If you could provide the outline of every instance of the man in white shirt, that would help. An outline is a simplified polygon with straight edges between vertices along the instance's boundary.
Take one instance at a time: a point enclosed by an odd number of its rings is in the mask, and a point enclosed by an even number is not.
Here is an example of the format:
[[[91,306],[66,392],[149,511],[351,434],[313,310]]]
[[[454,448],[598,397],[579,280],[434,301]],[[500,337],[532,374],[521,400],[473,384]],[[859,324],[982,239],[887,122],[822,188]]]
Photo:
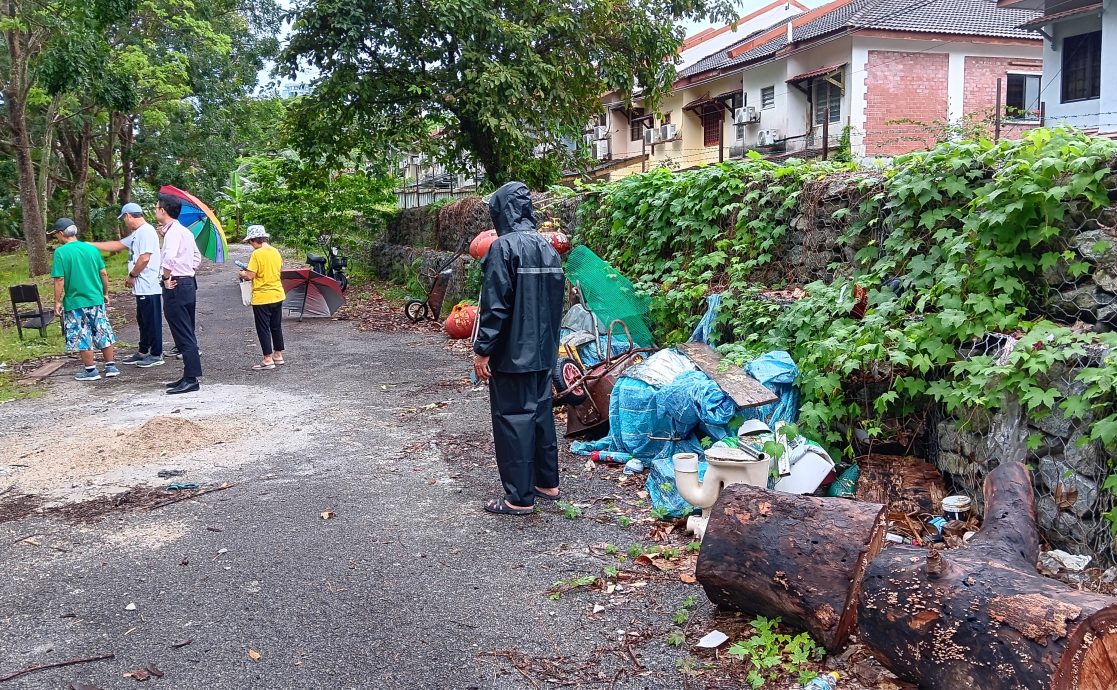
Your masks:
[[[111,252],[129,251],[128,276],[124,285],[132,290],[136,300],[136,316],[139,332],[139,346],[137,352],[122,360],[121,364],[132,364],[145,369],[164,364],[163,351],[162,291],[159,279],[161,256],[158,233],[153,226],[146,221],[141,207],[135,203],[126,203],[117,219],[122,221],[129,233],[118,241],[91,243],[98,249]]]

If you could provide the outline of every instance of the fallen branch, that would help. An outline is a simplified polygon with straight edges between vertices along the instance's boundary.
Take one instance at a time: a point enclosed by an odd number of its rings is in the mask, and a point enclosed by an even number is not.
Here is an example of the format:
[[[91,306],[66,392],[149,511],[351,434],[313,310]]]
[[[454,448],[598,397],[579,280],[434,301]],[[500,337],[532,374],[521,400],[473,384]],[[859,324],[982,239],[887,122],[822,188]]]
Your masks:
[[[147,508],[149,511],[183,501],[199,497],[203,495],[225,490],[233,487],[238,484],[235,482],[231,483],[227,483],[215,488],[198,491],[189,495],[179,497],[166,501],[154,504]]]
[[[0,678],[0,682],[6,682],[33,673],[45,670],[111,659],[115,658],[115,654],[111,652],[110,653],[92,657],[78,658],[42,665],[29,667],[19,671]]]

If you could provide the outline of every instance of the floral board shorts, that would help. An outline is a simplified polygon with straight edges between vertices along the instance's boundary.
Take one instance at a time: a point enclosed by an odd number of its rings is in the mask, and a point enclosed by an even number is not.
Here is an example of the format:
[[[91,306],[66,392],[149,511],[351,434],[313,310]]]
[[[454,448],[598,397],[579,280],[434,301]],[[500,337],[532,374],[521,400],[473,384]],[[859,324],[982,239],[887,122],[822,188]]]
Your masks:
[[[104,305],[97,305],[64,312],[63,317],[66,351],[71,352],[106,348],[114,344],[115,338],[111,325],[108,319]]]

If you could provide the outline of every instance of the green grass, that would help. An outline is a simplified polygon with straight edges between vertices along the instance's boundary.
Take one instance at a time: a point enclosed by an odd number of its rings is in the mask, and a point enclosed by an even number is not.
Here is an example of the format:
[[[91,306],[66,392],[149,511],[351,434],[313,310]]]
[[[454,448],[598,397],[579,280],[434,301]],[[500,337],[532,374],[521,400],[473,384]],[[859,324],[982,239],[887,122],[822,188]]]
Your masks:
[[[0,373],[0,403],[4,403],[15,399],[37,397],[42,396],[42,390],[33,387],[16,384],[13,376],[7,373]]]
[[[24,330],[24,340],[20,341],[12,320],[11,304],[7,289],[11,285],[32,283],[38,285],[45,309],[53,308],[53,281],[49,275],[29,278],[26,253],[0,255],[0,303],[0,362],[13,364],[33,359],[62,354],[64,350],[64,342],[58,320],[49,325],[46,338],[39,337],[38,330]],[[123,282],[127,272],[127,252],[122,252],[105,258],[113,291],[124,291]],[[4,399],[4,383],[0,380],[0,400]]]

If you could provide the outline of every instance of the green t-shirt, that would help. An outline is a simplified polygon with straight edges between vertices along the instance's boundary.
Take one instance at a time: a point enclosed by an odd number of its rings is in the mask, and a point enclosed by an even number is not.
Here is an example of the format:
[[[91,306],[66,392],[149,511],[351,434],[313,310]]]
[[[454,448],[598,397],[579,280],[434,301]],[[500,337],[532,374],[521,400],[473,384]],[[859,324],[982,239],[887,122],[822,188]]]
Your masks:
[[[89,243],[78,241],[61,244],[54,252],[53,259],[52,278],[64,278],[63,310],[68,311],[104,304],[103,285],[99,273],[106,266],[99,250]]]

